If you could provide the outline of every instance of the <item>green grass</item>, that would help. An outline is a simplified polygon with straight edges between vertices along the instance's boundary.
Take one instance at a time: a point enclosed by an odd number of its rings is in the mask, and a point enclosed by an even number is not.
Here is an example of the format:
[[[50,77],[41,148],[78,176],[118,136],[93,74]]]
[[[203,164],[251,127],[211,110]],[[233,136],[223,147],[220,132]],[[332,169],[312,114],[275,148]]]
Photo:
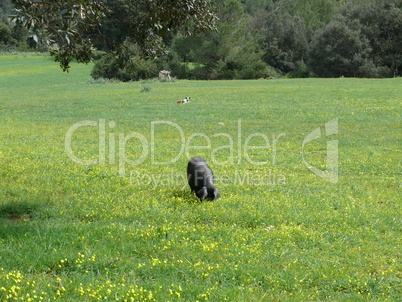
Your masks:
[[[150,82],[149,92],[143,93],[141,83],[95,82],[90,79],[90,66],[73,64],[70,73],[63,73],[49,56],[3,56],[0,63],[0,301],[225,301],[397,301],[402,296],[401,117],[402,79],[297,79],[242,81],[177,81],[169,83]],[[324,170],[327,140],[339,140],[339,181],[334,184],[316,176],[302,163],[302,142],[309,132],[338,117],[338,134],[313,141],[305,147],[305,159],[314,166]],[[218,178],[217,185],[222,197],[216,201],[199,203],[185,184],[187,156],[203,155]],[[105,163],[85,166],[74,163],[65,151],[66,135],[71,126],[82,121],[92,121],[97,127],[83,126],[72,135],[72,151],[81,159],[102,161],[103,152],[99,158],[99,125],[105,124]],[[123,172],[120,149],[125,139],[134,135],[125,145],[126,160],[137,161],[144,155],[143,161],[135,166],[125,163]],[[264,137],[255,133],[264,134],[269,139],[270,149],[246,148],[266,145]],[[176,104],[185,96],[191,96],[191,104]],[[210,140],[210,148],[190,149],[208,145],[207,136]],[[273,153],[273,137],[278,139]],[[183,151],[181,140],[188,146]]]

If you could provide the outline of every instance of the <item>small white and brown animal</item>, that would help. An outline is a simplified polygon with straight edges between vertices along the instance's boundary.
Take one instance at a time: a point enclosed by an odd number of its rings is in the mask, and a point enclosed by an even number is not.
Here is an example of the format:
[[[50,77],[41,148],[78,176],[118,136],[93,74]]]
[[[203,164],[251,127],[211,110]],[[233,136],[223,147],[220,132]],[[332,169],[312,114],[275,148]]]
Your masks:
[[[182,100],[177,101],[177,103],[186,104],[184,103],[189,103],[190,101],[190,97],[186,97]]]
[[[211,169],[206,162],[202,157],[194,157],[190,159],[188,164],[187,169],[188,182],[192,192],[195,192],[196,196],[202,201],[205,200],[209,200],[211,201],[220,197],[219,191],[215,188],[214,184],[214,180],[213,173]]]
[[[169,80],[171,79],[171,75],[170,77],[171,72],[166,70],[161,70],[159,73],[159,79],[167,78]]]

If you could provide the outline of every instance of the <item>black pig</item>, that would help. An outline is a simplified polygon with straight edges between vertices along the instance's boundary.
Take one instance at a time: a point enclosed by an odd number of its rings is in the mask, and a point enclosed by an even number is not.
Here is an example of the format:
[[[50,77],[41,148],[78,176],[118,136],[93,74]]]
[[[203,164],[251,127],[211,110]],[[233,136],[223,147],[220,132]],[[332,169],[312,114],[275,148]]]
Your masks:
[[[212,171],[203,158],[199,157],[195,157],[190,159],[187,169],[188,182],[192,192],[195,192],[196,196],[201,200],[211,200],[211,201],[220,197],[218,190],[214,186],[214,180]]]

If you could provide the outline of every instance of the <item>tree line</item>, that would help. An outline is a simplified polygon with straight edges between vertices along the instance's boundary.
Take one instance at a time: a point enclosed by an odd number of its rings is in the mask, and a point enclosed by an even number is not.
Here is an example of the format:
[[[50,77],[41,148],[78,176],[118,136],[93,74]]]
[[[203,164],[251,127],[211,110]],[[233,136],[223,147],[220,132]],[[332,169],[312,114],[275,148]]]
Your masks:
[[[5,50],[17,49],[21,50],[34,49],[41,51],[51,51],[62,67],[68,69],[70,61],[74,58],[81,62],[88,62],[93,58],[94,48],[96,62],[92,71],[93,78],[114,78],[126,81],[155,77],[160,69],[170,70],[172,75],[178,78],[197,79],[247,79],[281,77],[391,77],[402,76],[402,0],[262,0],[178,1],[174,6],[167,1],[130,0],[78,1],[89,6],[73,6],[77,1],[59,2],[58,6],[49,6],[45,12],[51,12],[46,20],[47,27],[36,26],[26,16],[33,16],[31,1],[16,0],[12,1],[0,0],[0,49]],[[50,36],[44,37],[34,32],[45,32]],[[36,9],[43,20],[43,10]],[[14,14],[17,7],[17,17],[10,19]],[[53,25],[53,36],[49,24]],[[44,4],[51,1],[42,0]]]

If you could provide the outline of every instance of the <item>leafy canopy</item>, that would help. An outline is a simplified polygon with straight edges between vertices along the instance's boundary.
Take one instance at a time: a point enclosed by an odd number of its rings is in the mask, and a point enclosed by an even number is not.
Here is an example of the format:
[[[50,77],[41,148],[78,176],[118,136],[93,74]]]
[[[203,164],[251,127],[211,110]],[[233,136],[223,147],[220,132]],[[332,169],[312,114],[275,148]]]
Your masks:
[[[99,35],[101,27],[106,21],[117,26],[125,28],[125,39],[129,39],[139,45],[144,56],[155,57],[163,52],[163,38],[170,32],[176,29],[185,27],[188,35],[198,32],[214,29],[216,17],[211,0],[179,0],[174,2],[163,0],[118,0],[114,1],[100,0],[61,1],[47,0],[13,0],[16,10],[15,21],[31,30],[33,39],[38,43],[45,43],[52,47],[52,52],[63,70],[68,70],[70,61],[75,58],[80,62],[88,63],[91,59],[93,50],[92,36]],[[116,53],[124,60],[124,47],[117,47]],[[121,10],[123,6],[125,14],[116,14],[117,9]],[[120,45],[124,45],[120,41],[116,41]]]

